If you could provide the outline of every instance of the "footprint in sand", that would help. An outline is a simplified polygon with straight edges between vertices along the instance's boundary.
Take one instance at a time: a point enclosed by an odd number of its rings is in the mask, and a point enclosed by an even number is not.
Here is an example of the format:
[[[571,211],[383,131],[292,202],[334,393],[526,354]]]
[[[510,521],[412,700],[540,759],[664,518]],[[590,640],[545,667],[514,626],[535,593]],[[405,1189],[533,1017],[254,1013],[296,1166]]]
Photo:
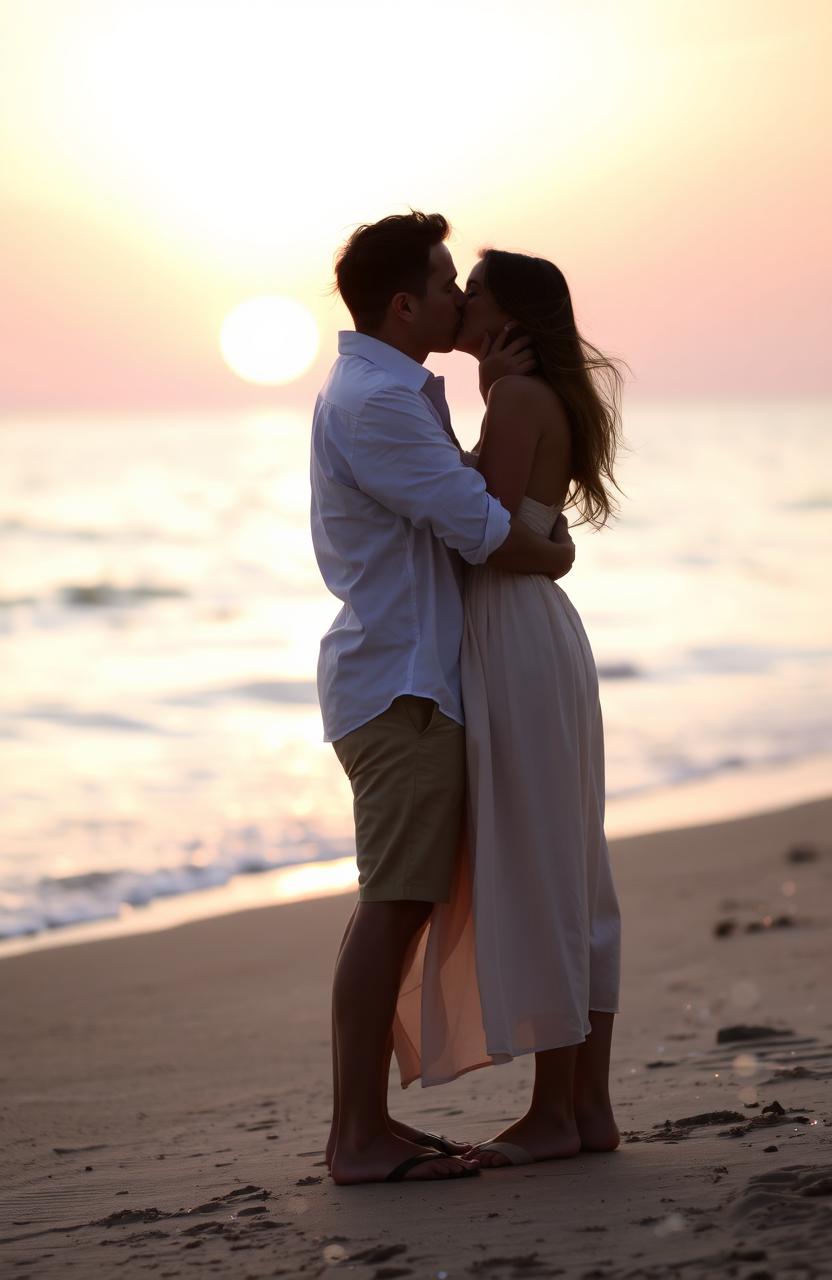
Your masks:
[[[832,1242],[832,1215],[830,1211],[830,1198],[832,1194],[832,1164],[788,1166],[752,1177],[734,1205],[733,1214],[736,1219],[749,1220],[760,1233],[793,1226],[800,1230],[783,1243],[791,1241],[796,1245],[811,1238],[817,1246],[822,1236]]]
[[[716,1046],[697,1058],[697,1064],[718,1071],[725,1071],[735,1067],[738,1060],[737,1055],[752,1054],[754,1062],[761,1070],[767,1067],[775,1073],[763,1080],[756,1080],[757,1084],[767,1084],[782,1080],[815,1077],[822,1079],[832,1078],[832,1044],[823,1042],[814,1035],[803,1035],[786,1027],[779,1028],[767,1025],[736,1024],[718,1029]]]

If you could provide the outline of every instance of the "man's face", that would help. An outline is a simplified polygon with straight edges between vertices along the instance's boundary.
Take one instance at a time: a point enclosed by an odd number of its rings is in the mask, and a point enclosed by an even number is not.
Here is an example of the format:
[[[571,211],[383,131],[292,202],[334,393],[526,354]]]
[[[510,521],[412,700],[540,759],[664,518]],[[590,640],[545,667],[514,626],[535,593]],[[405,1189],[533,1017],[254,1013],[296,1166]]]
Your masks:
[[[452,256],[443,242],[432,247],[429,258],[429,272],[425,297],[413,301],[415,331],[421,342],[429,351],[444,352],[452,350],[461,324],[465,296],[456,283],[457,275]]]

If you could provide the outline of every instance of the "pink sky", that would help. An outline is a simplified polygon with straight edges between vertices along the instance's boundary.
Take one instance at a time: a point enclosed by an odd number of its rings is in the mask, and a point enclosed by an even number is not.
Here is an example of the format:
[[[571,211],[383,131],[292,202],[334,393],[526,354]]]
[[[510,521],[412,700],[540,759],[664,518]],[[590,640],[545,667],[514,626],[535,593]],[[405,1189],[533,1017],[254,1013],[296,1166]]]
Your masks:
[[[90,0],[69,7],[43,0],[37,22],[9,6],[0,22],[13,129],[0,136],[0,162],[7,177],[0,198],[0,409],[210,408],[309,402],[332,359],[337,327],[349,327],[346,312],[325,294],[334,250],[352,224],[414,205],[443,211],[456,226],[450,246],[463,275],[484,243],[540,253],[558,262],[570,281],[579,321],[591,341],[627,358],[636,396],[813,395],[831,392],[830,332],[832,189],[827,137],[832,101],[827,72],[832,6],[812,2],[663,5],[656,0],[538,4],[459,6],[453,71],[440,113],[434,101],[443,81],[426,79],[427,110],[417,96],[399,99],[395,77],[375,88],[392,109],[371,119],[316,59],[304,31],[292,31],[298,57],[273,76],[260,60],[266,6],[217,5],[227,25],[204,28],[202,54],[178,58],[198,16],[187,0],[135,7],[130,31],[113,26],[112,7]],[[218,326],[236,303],[261,293],[283,293],[309,305],[322,332],[319,359],[304,377],[284,388],[247,385],[222,362]],[[473,364],[460,356],[432,360],[458,398],[475,398]],[[323,0],[309,5],[305,21],[339,20]],[[159,23],[169,32],[168,62],[159,63]],[[533,16],[541,28],[541,54],[522,19]],[[312,72],[318,75],[315,103],[301,95]],[[225,58],[232,91],[219,103]],[[508,25],[477,45],[489,21]]]

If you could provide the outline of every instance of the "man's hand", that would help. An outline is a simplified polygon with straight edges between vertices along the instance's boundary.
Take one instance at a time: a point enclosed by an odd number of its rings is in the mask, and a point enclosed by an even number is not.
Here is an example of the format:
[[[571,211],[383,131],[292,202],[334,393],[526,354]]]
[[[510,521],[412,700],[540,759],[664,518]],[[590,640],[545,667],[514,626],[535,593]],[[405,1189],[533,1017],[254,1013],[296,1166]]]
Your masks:
[[[501,377],[513,374],[529,374],[538,366],[530,338],[523,334],[509,341],[510,332],[515,326],[509,324],[492,340],[486,333],[479,354],[479,385],[482,397],[486,401],[491,386]]]

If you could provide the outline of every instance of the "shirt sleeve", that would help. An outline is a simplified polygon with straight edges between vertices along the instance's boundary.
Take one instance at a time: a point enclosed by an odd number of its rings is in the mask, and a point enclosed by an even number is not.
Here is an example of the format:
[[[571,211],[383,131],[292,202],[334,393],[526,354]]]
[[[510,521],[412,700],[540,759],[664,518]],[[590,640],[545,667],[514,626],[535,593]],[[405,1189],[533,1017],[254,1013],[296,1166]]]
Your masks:
[[[434,535],[472,564],[483,563],[505,540],[510,530],[510,514],[499,501],[488,494],[481,473],[464,463],[456,446],[425,405],[424,410],[415,394],[405,388],[387,387],[370,397],[355,421],[349,462],[358,487],[388,509],[408,519],[417,528],[429,527]]]

